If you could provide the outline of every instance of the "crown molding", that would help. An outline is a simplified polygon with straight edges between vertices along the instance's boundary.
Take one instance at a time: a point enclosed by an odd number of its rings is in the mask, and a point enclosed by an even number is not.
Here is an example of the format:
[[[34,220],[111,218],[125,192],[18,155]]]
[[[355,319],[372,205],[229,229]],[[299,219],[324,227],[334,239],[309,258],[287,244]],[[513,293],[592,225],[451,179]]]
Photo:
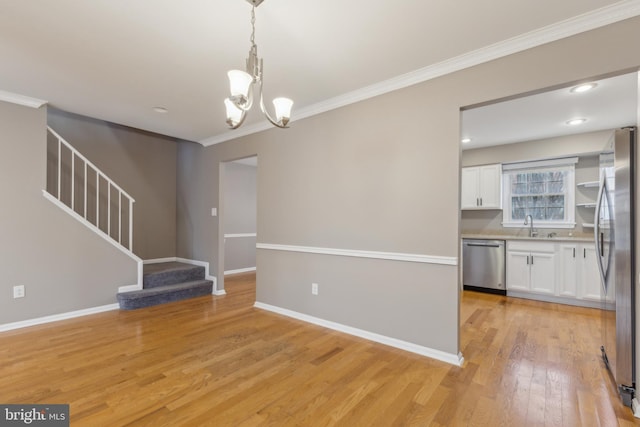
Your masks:
[[[0,90],[0,101],[7,102],[36,109],[48,103],[47,101],[18,94]]]
[[[273,127],[266,119],[265,121],[242,127],[238,129],[228,131],[222,134],[212,136],[197,142],[206,147],[230,140],[256,133],[273,128]],[[299,117],[296,114],[294,120]]]
[[[559,22],[476,50],[375,84],[349,92],[303,108],[292,115],[292,122],[313,116],[387,93],[407,87],[516,53],[611,24],[640,15],[640,0],[623,0],[608,6],[580,15]],[[205,147],[272,128],[270,124],[265,121],[236,130],[213,136],[199,141]]]

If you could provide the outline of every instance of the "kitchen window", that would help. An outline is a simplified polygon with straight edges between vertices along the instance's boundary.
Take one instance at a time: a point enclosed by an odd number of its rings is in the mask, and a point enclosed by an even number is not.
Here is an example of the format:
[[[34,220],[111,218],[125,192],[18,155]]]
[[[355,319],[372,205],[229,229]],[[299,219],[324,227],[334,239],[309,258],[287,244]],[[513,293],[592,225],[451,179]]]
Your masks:
[[[530,214],[533,218],[534,226],[538,228],[575,228],[575,208],[574,204],[575,194],[575,164],[578,158],[564,158],[543,161],[503,164],[503,227],[524,227],[525,218]]]

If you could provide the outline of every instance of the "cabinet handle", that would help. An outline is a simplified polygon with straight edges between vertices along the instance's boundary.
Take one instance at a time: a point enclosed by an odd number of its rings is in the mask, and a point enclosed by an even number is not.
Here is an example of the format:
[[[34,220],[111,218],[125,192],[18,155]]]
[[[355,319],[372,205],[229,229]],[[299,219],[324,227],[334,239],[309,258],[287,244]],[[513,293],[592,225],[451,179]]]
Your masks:
[[[525,257],[527,258],[527,262],[526,260],[528,266],[529,264],[529,256]]]
[[[532,254],[531,259],[531,265],[535,264],[534,263],[534,258]]]
[[[476,206],[480,206],[479,198],[477,198],[476,201]]]
[[[480,198],[480,206],[484,205],[483,204],[483,201],[481,196]]]
[[[586,258],[586,248],[583,248],[583,258]]]
[[[573,248],[573,256],[575,259],[576,255],[576,248]]]

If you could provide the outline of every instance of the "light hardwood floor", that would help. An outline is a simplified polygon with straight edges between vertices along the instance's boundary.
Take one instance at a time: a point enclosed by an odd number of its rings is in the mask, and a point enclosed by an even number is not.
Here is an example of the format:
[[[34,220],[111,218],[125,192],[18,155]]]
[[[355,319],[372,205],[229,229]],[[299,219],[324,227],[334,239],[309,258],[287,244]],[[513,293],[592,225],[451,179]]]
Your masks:
[[[225,279],[228,295],[221,297],[206,297],[129,312],[111,312],[0,334],[0,403],[70,403],[72,426],[251,426],[255,425],[292,426],[340,425],[351,426],[431,425],[438,426],[597,426],[636,425],[629,409],[621,406],[599,356],[599,312],[594,310],[465,292],[461,304],[461,346],[466,362],[461,368],[253,308],[255,297],[255,275],[245,274]]]

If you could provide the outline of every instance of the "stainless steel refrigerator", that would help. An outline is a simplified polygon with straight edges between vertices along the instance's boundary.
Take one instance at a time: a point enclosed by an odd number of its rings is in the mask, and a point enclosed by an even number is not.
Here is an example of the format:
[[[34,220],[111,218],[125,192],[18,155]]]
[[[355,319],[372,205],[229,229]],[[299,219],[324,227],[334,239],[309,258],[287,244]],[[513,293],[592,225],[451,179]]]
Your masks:
[[[636,127],[617,129],[611,145],[611,151],[600,155],[600,185],[594,223],[594,234],[602,286],[602,355],[625,405],[631,406],[635,390],[635,249],[634,245],[635,227],[635,166]]]

